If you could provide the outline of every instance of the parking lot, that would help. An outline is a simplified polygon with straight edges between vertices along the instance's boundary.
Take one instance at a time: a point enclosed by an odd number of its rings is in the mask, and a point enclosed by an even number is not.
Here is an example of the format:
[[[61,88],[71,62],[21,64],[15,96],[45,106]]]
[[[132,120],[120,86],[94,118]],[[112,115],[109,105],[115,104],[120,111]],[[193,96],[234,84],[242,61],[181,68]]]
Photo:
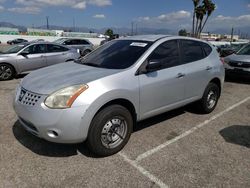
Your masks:
[[[84,144],[68,145],[53,144],[35,137],[24,130],[20,125],[12,108],[12,98],[14,94],[16,85],[20,82],[20,78],[0,83],[0,187],[125,187],[246,187],[250,187],[250,83],[235,79],[225,83],[223,94],[215,111],[209,115],[201,115],[197,113],[190,107],[181,108],[144,121],[137,124],[128,144],[119,154],[105,158],[98,158],[91,155]]]

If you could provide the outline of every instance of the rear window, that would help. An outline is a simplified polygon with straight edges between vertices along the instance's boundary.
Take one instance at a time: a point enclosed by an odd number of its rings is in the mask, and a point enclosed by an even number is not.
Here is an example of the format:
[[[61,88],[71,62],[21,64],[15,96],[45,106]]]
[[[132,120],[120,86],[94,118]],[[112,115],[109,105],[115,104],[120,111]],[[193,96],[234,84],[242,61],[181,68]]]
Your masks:
[[[201,60],[202,59],[205,57],[204,52],[201,46],[202,45],[201,42],[189,40],[181,40],[181,50],[183,58],[183,62],[186,63],[188,63]]]

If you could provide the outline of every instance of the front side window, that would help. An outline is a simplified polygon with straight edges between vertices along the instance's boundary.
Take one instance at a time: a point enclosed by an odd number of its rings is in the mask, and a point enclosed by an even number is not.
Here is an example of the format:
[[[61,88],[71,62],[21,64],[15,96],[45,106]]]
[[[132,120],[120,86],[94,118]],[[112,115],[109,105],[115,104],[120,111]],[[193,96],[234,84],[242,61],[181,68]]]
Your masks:
[[[201,60],[202,59],[205,57],[203,50],[201,46],[201,42],[189,40],[182,40],[181,43],[181,49],[184,63],[188,63]]]
[[[179,54],[178,41],[176,40],[172,40],[170,41],[164,42],[164,43],[160,45],[154,50],[150,56],[149,55],[148,61],[156,62],[160,62],[162,68],[167,68],[180,65],[180,58]]]
[[[67,51],[68,51],[68,49],[62,46],[50,44],[49,43],[47,47],[48,49],[47,48],[48,53],[62,52]]]
[[[83,58],[80,62],[86,65],[103,68],[112,69],[124,69],[129,67],[133,65],[143,54],[147,49],[151,46],[152,42],[145,41],[123,40],[114,40],[100,47],[99,48]]]
[[[44,44],[38,44],[34,45],[31,45],[25,49],[24,48],[23,52],[27,52],[29,54],[36,54],[45,53],[46,51],[46,45]]]
[[[90,43],[88,41],[84,40],[79,40],[79,44],[84,45],[89,45]]]
[[[250,44],[248,45],[247,45],[240,50],[237,54],[238,55],[250,55]]]

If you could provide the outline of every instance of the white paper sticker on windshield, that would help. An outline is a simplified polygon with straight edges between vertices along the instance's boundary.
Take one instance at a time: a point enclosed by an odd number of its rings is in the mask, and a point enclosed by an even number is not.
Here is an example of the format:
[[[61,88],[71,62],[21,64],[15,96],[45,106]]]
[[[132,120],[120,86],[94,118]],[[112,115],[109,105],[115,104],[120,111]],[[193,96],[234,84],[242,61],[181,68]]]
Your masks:
[[[147,43],[144,43],[134,42],[130,44],[130,46],[141,47],[146,47],[147,45]]]

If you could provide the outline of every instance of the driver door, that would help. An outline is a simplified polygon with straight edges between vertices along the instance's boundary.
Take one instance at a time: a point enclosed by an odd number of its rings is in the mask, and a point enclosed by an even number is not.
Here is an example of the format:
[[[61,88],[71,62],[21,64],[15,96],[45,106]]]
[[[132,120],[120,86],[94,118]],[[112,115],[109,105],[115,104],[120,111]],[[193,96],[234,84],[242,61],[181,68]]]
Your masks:
[[[17,62],[20,72],[26,72],[38,69],[46,66],[46,59],[45,55],[46,51],[46,45],[44,44],[35,44],[27,47],[22,51],[19,54],[17,58]]]
[[[182,66],[180,62],[180,57],[178,41],[176,40],[171,40],[163,43],[158,46],[151,54],[146,61],[147,65],[150,62],[155,62],[160,63],[160,66],[155,70],[142,74],[139,75],[140,91],[140,111],[141,119],[143,119],[165,112],[174,108],[181,105],[184,99],[185,83],[184,85],[185,75],[185,71]]]

